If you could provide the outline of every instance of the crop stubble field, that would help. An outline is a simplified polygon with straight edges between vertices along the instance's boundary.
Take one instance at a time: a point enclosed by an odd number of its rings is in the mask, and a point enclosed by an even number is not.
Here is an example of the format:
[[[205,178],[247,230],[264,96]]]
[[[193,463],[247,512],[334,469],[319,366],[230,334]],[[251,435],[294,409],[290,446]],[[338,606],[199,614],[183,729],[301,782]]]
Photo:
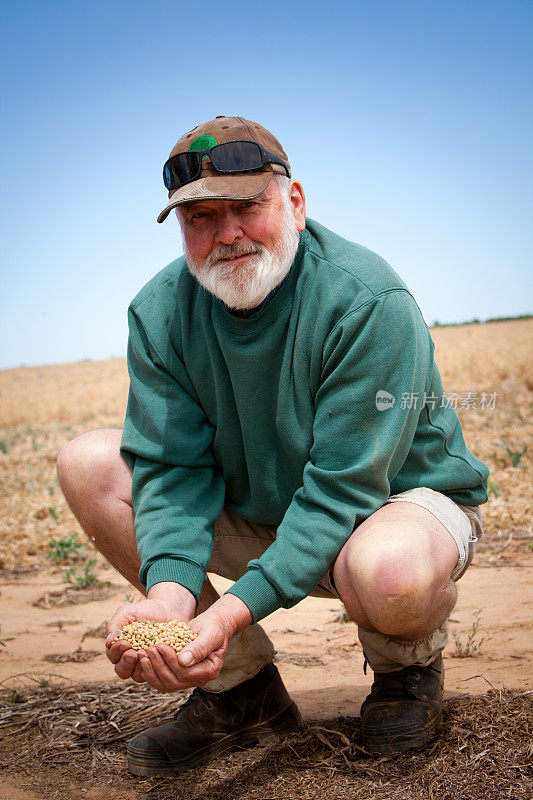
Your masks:
[[[60,447],[79,433],[98,427],[121,427],[127,398],[128,380],[125,359],[0,370],[0,501],[2,510],[0,568],[9,569],[46,563],[47,541],[52,536],[59,538],[77,528],[55,481],[55,460]],[[447,397],[457,392],[457,408],[468,447],[491,468],[491,499],[482,509],[486,537],[480,544],[477,558],[492,557],[503,560],[513,552],[527,552],[527,541],[519,537],[530,533],[531,408],[533,393],[533,362],[531,348],[533,320],[525,320],[431,329]],[[490,407],[481,408],[481,397],[484,392]],[[476,408],[460,408],[465,402],[476,403]],[[468,400],[464,395],[469,392],[475,395]],[[520,462],[513,467],[513,458]]]
[[[79,433],[98,427],[121,427],[127,397],[128,377],[124,359],[0,370],[0,571],[3,596],[20,605],[26,596],[27,615],[54,613],[53,591],[37,613],[31,605],[48,585],[64,597],[64,563],[54,564],[48,556],[50,539],[60,540],[80,531],[61,494],[55,476],[55,460],[60,447]],[[531,351],[533,319],[431,329],[447,397],[455,402],[469,448],[490,467],[489,502],[482,509],[485,536],[480,542],[475,564],[485,589],[494,574],[508,581],[509,603],[532,563],[531,482],[533,367]],[[399,763],[374,765],[362,759],[347,737],[346,724],[333,720],[342,705],[330,708],[325,701],[320,717],[330,733],[311,728],[305,735],[313,742],[311,762],[306,763],[306,748],[296,739],[291,750],[273,752],[271,761],[253,752],[228,758],[223,765],[194,776],[167,781],[161,798],[185,796],[197,798],[236,797],[364,797],[490,797],[483,783],[491,769],[471,769],[475,778],[458,795],[460,758],[453,767],[454,752],[449,737],[431,751],[432,774],[405,789]],[[504,758],[497,744],[507,740],[506,751],[516,750],[523,764],[532,755],[519,747],[528,729],[529,696],[523,694],[531,666],[531,649],[523,648],[515,655],[520,677],[508,686],[515,692],[486,696],[476,715],[491,707],[492,721],[502,719],[483,746],[489,751],[478,760]],[[28,663],[17,650],[17,631],[11,628],[4,610],[0,639],[0,673],[5,691],[22,691],[25,701],[51,705],[65,685],[42,659],[46,646]],[[80,777],[60,766],[73,742],[56,752],[51,741],[64,733],[41,726],[31,746],[10,716],[21,754],[27,751],[27,762],[22,758],[22,772],[27,767],[27,797],[65,796],[65,786],[74,786]],[[116,741],[94,749],[90,735],[83,741],[84,755],[75,757],[95,786],[125,780],[121,797],[154,797],[156,782],[135,782],[126,775]],[[286,646],[279,657],[285,680],[297,686],[306,657],[317,662],[308,661],[308,673],[320,669],[321,637],[302,654],[302,639],[290,627],[277,631]],[[103,671],[100,657],[92,670],[83,652],[101,653],[102,641],[95,632],[92,651],[81,643],[70,660],[81,671],[69,674],[69,692],[83,691],[80,684],[112,677]],[[107,600],[106,613],[129,596],[123,581],[110,571],[96,553],[89,554],[96,559],[95,571],[115,584],[115,595]],[[525,797],[522,771],[518,769],[490,785],[498,786],[493,796]],[[469,716],[463,693],[462,707],[450,706],[448,733],[460,724],[466,732]],[[421,776],[427,764],[417,756],[406,756],[401,763]],[[29,767],[37,747],[42,764],[40,784]],[[47,680],[15,678],[20,663],[35,676],[45,674]],[[87,598],[101,615],[107,595],[89,594]],[[346,639],[348,625],[337,624],[341,649],[355,646]],[[156,713],[161,698],[145,694],[143,702]],[[322,659],[322,670],[317,679],[327,686],[329,661]],[[358,775],[362,789],[345,794],[351,778]],[[471,615],[461,617],[463,642],[469,629]],[[99,691],[117,694],[122,685],[117,683]],[[477,756],[471,740],[465,733],[471,759]],[[4,744],[0,763],[10,772]],[[530,616],[516,622],[518,626],[530,627]],[[77,622],[63,613],[65,628]],[[427,794],[431,780],[440,792]],[[471,598],[469,610],[476,609],[477,598]],[[470,660],[472,676],[479,667]],[[516,721],[511,734],[507,720]],[[516,595],[516,609],[524,597]],[[55,624],[64,632],[56,613]],[[493,644],[502,633],[501,623]],[[291,616],[277,617],[290,623]],[[449,779],[441,779],[442,769]]]

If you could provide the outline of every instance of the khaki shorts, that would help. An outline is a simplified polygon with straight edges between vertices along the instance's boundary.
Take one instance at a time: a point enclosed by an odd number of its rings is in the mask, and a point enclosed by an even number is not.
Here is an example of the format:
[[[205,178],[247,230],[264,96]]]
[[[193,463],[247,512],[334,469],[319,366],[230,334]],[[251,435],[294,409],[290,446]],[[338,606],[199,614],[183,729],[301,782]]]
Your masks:
[[[242,519],[232,511],[225,508],[214,526],[214,545],[207,571],[234,581],[238,580],[246,571],[248,562],[261,556],[276,537],[276,530]],[[423,487],[409,490],[389,497],[386,503],[405,501],[424,507],[434,515],[447,529],[457,544],[459,554],[457,563],[451,575],[452,580],[456,581],[460,579],[474,558],[477,540],[483,533],[481,517],[479,507],[457,504],[445,495],[428,488]],[[312,596],[340,598],[333,583],[330,569],[323,577],[311,593]]]

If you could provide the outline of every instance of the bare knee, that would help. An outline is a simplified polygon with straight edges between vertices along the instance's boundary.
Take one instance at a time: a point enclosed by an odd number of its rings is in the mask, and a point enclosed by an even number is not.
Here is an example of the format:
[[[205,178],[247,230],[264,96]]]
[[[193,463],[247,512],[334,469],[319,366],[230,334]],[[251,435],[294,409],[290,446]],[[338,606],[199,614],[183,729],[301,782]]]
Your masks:
[[[394,524],[383,522],[374,526],[372,530],[352,537],[347,548],[341,554],[344,562],[339,565],[339,573],[344,575],[348,602],[358,609],[362,624],[392,635],[402,635],[406,638],[421,635],[423,631],[432,629],[436,607],[453,608],[456,587],[450,584],[449,576],[436,559],[431,538],[424,531],[396,520]]]
[[[421,553],[418,559],[415,554],[401,547],[391,547],[386,550],[376,553],[376,557],[363,572],[361,580],[366,581],[368,590],[388,601],[411,602],[423,601],[431,592],[435,581],[435,577],[428,562]]]
[[[78,436],[63,447],[57,458],[57,471],[59,482],[67,500],[70,504],[73,495],[82,490],[85,495],[99,495],[112,492],[122,496],[127,502],[131,495],[131,474],[120,454],[121,431],[114,429],[102,429],[87,432]]]
[[[386,633],[408,639],[420,638],[429,634],[443,623],[453,608],[457,599],[457,589],[448,576],[443,576],[422,548],[422,553],[393,547],[380,554],[367,573],[361,577],[366,583],[366,598],[371,592],[376,598],[373,608],[373,622],[376,627]]]

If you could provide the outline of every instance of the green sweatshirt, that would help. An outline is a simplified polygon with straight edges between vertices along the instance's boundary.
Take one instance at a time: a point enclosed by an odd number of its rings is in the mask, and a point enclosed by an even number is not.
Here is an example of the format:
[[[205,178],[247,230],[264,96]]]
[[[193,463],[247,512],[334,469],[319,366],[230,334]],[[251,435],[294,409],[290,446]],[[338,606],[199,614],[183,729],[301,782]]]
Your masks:
[[[143,288],[130,305],[128,363],[131,382],[121,452],[133,471],[132,494],[142,582],[148,588],[161,580],[184,584],[198,599],[213,544],[213,525],[225,505],[245,519],[277,529],[276,540],[228,591],[244,600],[256,622],[279,607],[291,607],[307,595],[328,570],[355,526],[383,505],[389,495],[422,485],[444,493],[461,504],[476,505],[486,502],[487,467],[468,452],[455,411],[446,403],[441,378],[433,359],[434,346],[420,310],[404,283],[385,261],[367,249],[347,241],[309,219],[288,278],[254,318],[244,320],[232,314],[222,302],[205,291],[189,273],[183,257],[169,264]]]

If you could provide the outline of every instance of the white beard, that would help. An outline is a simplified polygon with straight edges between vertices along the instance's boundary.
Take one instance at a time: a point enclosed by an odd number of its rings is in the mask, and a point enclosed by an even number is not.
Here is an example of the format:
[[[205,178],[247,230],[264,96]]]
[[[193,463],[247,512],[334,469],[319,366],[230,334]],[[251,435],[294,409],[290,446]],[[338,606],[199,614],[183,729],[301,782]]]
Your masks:
[[[292,212],[284,205],[279,235],[272,250],[268,249],[263,245],[251,240],[247,242],[238,241],[231,245],[220,245],[214,248],[205,261],[193,260],[184,242],[185,257],[190,272],[204,288],[223,301],[227,307],[237,309],[249,309],[258,306],[283,279],[287,275],[294,260],[299,241],[299,233]],[[245,261],[236,263],[219,261],[248,253],[253,253]]]

